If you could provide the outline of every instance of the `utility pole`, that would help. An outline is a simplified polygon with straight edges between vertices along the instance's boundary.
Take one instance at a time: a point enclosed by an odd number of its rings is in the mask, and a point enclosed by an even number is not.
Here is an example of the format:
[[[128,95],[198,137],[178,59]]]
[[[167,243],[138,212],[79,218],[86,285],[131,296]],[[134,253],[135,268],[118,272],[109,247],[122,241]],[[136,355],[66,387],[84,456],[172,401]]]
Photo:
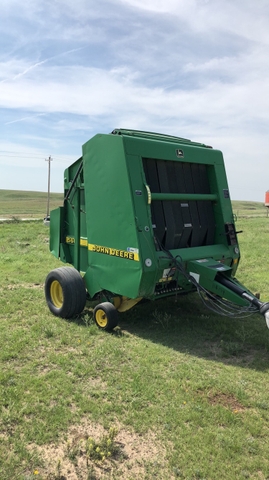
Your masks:
[[[49,208],[50,196],[50,165],[52,160],[53,160],[50,155],[48,159],[45,159],[45,161],[48,161],[48,189],[47,206],[47,210],[46,219],[50,218],[49,217],[50,212]]]

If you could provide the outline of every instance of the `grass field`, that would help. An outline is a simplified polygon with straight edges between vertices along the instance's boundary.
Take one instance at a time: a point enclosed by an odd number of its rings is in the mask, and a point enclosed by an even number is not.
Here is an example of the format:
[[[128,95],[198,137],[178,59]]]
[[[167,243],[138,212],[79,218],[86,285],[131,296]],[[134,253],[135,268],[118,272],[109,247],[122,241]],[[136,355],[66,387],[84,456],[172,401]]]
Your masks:
[[[268,212],[268,208],[265,207],[263,203],[259,202],[244,201],[233,201],[232,204],[234,213],[236,217],[244,217],[248,218],[253,217],[267,217]]]
[[[46,216],[47,208],[47,193],[43,192],[20,191],[4,190],[0,190],[0,218],[10,219],[11,218],[43,218]],[[63,194],[55,193],[50,194],[50,210],[62,205],[63,201]]]
[[[52,269],[61,265],[48,251],[49,229],[41,222],[12,221],[0,223],[0,252],[1,267],[0,290],[0,325],[1,339],[0,362],[1,415],[0,424],[0,480],[88,480],[92,479],[157,480],[183,479],[194,480],[269,479],[269,332],[262,317],[258,315],[243,319],[226,319],[205,309],[196,294],[141,304],[121,315],[119,325],[113,334],[102,333],[93,323],[90,303],[80,317],[67,321],[51,316],[45,303],[43,288],[46,275]],[[269,245],[269,220],[265,216],[239,215],[236,228],[243,231],[239,237],[242,256],[237,278],[253,291],[260,291],[262,300],[269,300],[267,272]],[[10,209],[11,218],[16,213]]]

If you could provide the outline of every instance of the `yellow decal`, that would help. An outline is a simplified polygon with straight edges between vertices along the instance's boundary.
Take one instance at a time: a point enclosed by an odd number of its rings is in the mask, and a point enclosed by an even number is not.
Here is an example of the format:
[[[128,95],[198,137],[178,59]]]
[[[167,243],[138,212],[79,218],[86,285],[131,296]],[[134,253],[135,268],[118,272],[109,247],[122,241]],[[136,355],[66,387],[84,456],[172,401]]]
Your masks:
[[[66,243],[70,244],[74,244],[75,242],[75,238],[73,237],[67,236],[66,239]]]
[[[103,246],[98,245],[94,244],[88,244],[88,249],[91,251],[98,253],[106,254],[107,255],[114,256],[131,260],[138,261],[139,261],[139,254],[136,252],[121,250]]]
[[[88,242],[87,239],[83,238],[80,238],[80,246],[88,247],[86,246],[88,246]]]
[[[80,246],[84,247],[88,247],[89,250],[94,252],[101,253],[122,258],[129,259],[127,260],[139,261],[139,256],[138,249],[130,248],[130,252],[129,250],[121,250],[94,244],[88,244],[88,242],[86,238],[80,238]],[[75,244],[75,238],[70,236],[66,236],[66,243],[69,244]]]

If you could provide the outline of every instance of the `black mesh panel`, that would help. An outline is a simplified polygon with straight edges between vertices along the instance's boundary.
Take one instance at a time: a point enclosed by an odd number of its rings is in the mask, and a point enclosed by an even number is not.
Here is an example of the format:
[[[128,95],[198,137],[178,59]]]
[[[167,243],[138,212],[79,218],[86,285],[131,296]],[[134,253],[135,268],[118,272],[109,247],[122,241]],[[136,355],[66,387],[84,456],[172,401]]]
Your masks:
[[[158,200],[151,203],[152,220],[154,225],[154,231],[157,242],[167,249],[172,249],[210,245],[214,243],[215,223],[212,202],[207,200],[192,200],[188,201],[170,200]],[[203,164],[185,163],[174,161],[159,160],[144,158],[143,163],[146,179],[152,193],[162,193],[211,194],[207,173],[207,166]]]

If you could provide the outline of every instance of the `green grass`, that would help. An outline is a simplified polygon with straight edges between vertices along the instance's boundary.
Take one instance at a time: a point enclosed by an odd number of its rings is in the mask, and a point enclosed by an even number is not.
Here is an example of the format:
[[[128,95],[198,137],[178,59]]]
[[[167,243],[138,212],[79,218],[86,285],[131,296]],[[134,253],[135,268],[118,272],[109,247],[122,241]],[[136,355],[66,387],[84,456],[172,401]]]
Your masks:
[[[102,332],[93,323],[90,303],[80,316],[69,322],[51,315],[45,303],[43,288],[47,272],[61,264],[48,251],[49,229],[40,222],[0,223],[0,255],[1,267],[0,290],[0,392],[0,480],[120,479],[129,480],[175,479],[194,480],[269,479],[269,398],[268,394],[269,334],[263,318],[258,315],[242,320],[222,318],[205,309],[196,294],[142,303],[121,315],[119,326],[112,335]],[[239,217],[236,229],[244,231],[239,235],[242,257],[237,278],[253,291],[259,291],[263,300],[269,300],[267,273],[269,242],[269,221],[266,217],[249,218]],[[98,455],[111,439],[113,455]],[[90,445],[94,446],[96,454],[92,454]]]
[[[250,290],[260,292],[265,300],[269,300],[269,293],[267,275],[269,262],[268,258],[269,250],[269,218],[256,217],[252,218],[244,217],[246,218],[239,218],[236,224],[236,230],[243,232],[238,234],[238,238],[241,252],[241,259],[237,277],[241,282],[246,284]]]
[[[44,218],[47,211],[47,193],[45,192],[0,190],[0,218]],[[63,194],[55,193],[50,193],[50,210],[51,210],[63,204]]]
[[[268,208],[265,207],[263,203],[259,202],[247,201],[232,201],[233,210],[235,215],[239,218],[240,217],[266,217],[268,213]]]

